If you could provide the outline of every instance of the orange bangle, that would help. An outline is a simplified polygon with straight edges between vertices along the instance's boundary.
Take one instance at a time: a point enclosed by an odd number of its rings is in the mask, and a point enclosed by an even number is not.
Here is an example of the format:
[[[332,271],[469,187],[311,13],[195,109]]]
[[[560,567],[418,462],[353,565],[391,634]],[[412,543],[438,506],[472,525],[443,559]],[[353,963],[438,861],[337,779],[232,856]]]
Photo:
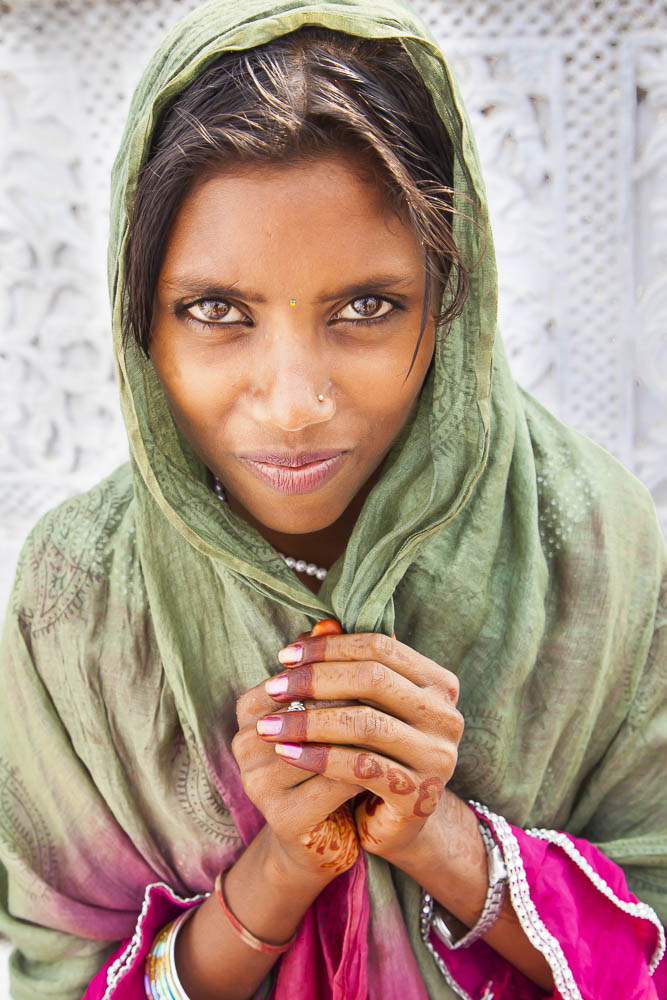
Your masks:
[[[223,881],[229,869],[224,869],[217,876],[215,882],[215,893],[221,907],[231,926],[244,943],[253,949],[265,954],[276,955],[286,952],[296,940],[297,932],[283,945],[273,945],[259,939],[240,923],[229,908],[224,896]]]

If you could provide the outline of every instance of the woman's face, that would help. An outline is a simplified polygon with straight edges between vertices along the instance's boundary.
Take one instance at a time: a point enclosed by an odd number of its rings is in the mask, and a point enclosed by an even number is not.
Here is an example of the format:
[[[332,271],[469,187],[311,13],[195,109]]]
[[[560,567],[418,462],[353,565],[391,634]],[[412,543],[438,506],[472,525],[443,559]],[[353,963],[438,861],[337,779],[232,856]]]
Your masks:
[[[424,253],[410,228],[389,210],[368,170],[356,159],[332,153],[305,164],[236,167],[202,181],[183,201],[171,228],[156,293],[150,354],[179,429],[237,504],[254,520],[274,531],[302,534],[325,529],[341,516],[381,463],[414,407],[433,353],[434,331],[430,316],[413,370],[405,381],[419,333],[424,295]]]

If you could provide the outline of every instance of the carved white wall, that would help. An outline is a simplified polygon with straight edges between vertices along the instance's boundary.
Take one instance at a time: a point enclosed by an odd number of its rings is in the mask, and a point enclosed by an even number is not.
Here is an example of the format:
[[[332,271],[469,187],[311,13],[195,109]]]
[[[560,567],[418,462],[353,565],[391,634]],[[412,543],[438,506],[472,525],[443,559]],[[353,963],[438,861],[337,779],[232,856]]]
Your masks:
[[[566,422],[589,434],[647,483],[667,527],[667,1],[658,0],[421,0],[416,5],[454,62],[472,117],[486,173],[501,276],[500,323],[516,377]],[[88,487],[127,456],[113,375],[105,281],[108,177],[133,85],[155,42],[173,22],[195,4],[194,0],[5,0],[0,3],[0,533],[0,602],[4,605],[20,542],[40,513],[74,491]]]

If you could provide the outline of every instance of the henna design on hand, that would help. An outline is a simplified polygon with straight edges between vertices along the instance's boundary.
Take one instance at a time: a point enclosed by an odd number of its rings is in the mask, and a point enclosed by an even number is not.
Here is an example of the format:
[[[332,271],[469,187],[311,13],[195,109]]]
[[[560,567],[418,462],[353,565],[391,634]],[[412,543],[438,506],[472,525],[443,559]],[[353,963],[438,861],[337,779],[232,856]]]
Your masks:
[[[369,779],[382,777],[384,772],[382,767],[370,754],[363,752],[356,756],[354,766],[354,773],[357,778],[364,779]]]
[[[444,788],[444,782],[437,776],[427,778],[420,783],[418,797],[413,808],[414,815],[421,817],[428,817],[434,812],[438,804]]]
[[[322,857],[321,868],[334,870],[337,875],[349,869],[355,863],[359,849],[358,839],[350,807],[346,804],[340,807],[319,823],[310,832],[306,847],[314,851]]]
[[[308,665],[294,667],[289,669],[289,682],[287,691],[281,695],[273,696],[276,700],[288,700],[309,698],[313,698],[313,667]]]
[[[370,832],[368,826],[368,818],[373,816],[377,808],[384,801],[378,796],[367,793],[359,804],[355,814],[356,822],[360,840],[364,846],[370,843],[377,844],[380,842]]]
[[[383,801],[380,797],[371,793],[368,793],[364,801],[364,805],[365,811],[368,816],[373,816],[375,813],[378,807]]]
[[[298,765],[307,770],[317,773],[325,773],[327,766],[328,759],[331,748],[329,745],[315,744],[303,744],[301,756],[298,761]]]
[[[406,772],[397,768],[389,767],[387,771],[388,782],[390,791],[395,794],[402,795],[415,791],[416,787],[414,782]]]

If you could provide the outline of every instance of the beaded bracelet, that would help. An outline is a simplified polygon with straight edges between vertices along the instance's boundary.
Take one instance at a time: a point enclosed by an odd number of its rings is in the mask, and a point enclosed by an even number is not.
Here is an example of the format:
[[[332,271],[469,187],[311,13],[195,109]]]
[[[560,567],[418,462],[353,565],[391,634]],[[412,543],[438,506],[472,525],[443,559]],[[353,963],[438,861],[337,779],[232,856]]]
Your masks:
[[[192,916],[195,908],[191,908],[163,928],[156,937],[145,961],[144,983],[147,1000],[190,1000],[180,982],[176,967],[175,956],[175,945],[178,932],[185,921]]]
[[[286,952],[296,940],[296,933],[283,945],[273,945],[261,940],[251,933],[234,915],[229,908],[224,896],[224,878],[230,869],[223,869],[216,878],[215,885],[215,893],[221,907],[231,926],[244,943],[255,950],[268,955],[277,955]]]

